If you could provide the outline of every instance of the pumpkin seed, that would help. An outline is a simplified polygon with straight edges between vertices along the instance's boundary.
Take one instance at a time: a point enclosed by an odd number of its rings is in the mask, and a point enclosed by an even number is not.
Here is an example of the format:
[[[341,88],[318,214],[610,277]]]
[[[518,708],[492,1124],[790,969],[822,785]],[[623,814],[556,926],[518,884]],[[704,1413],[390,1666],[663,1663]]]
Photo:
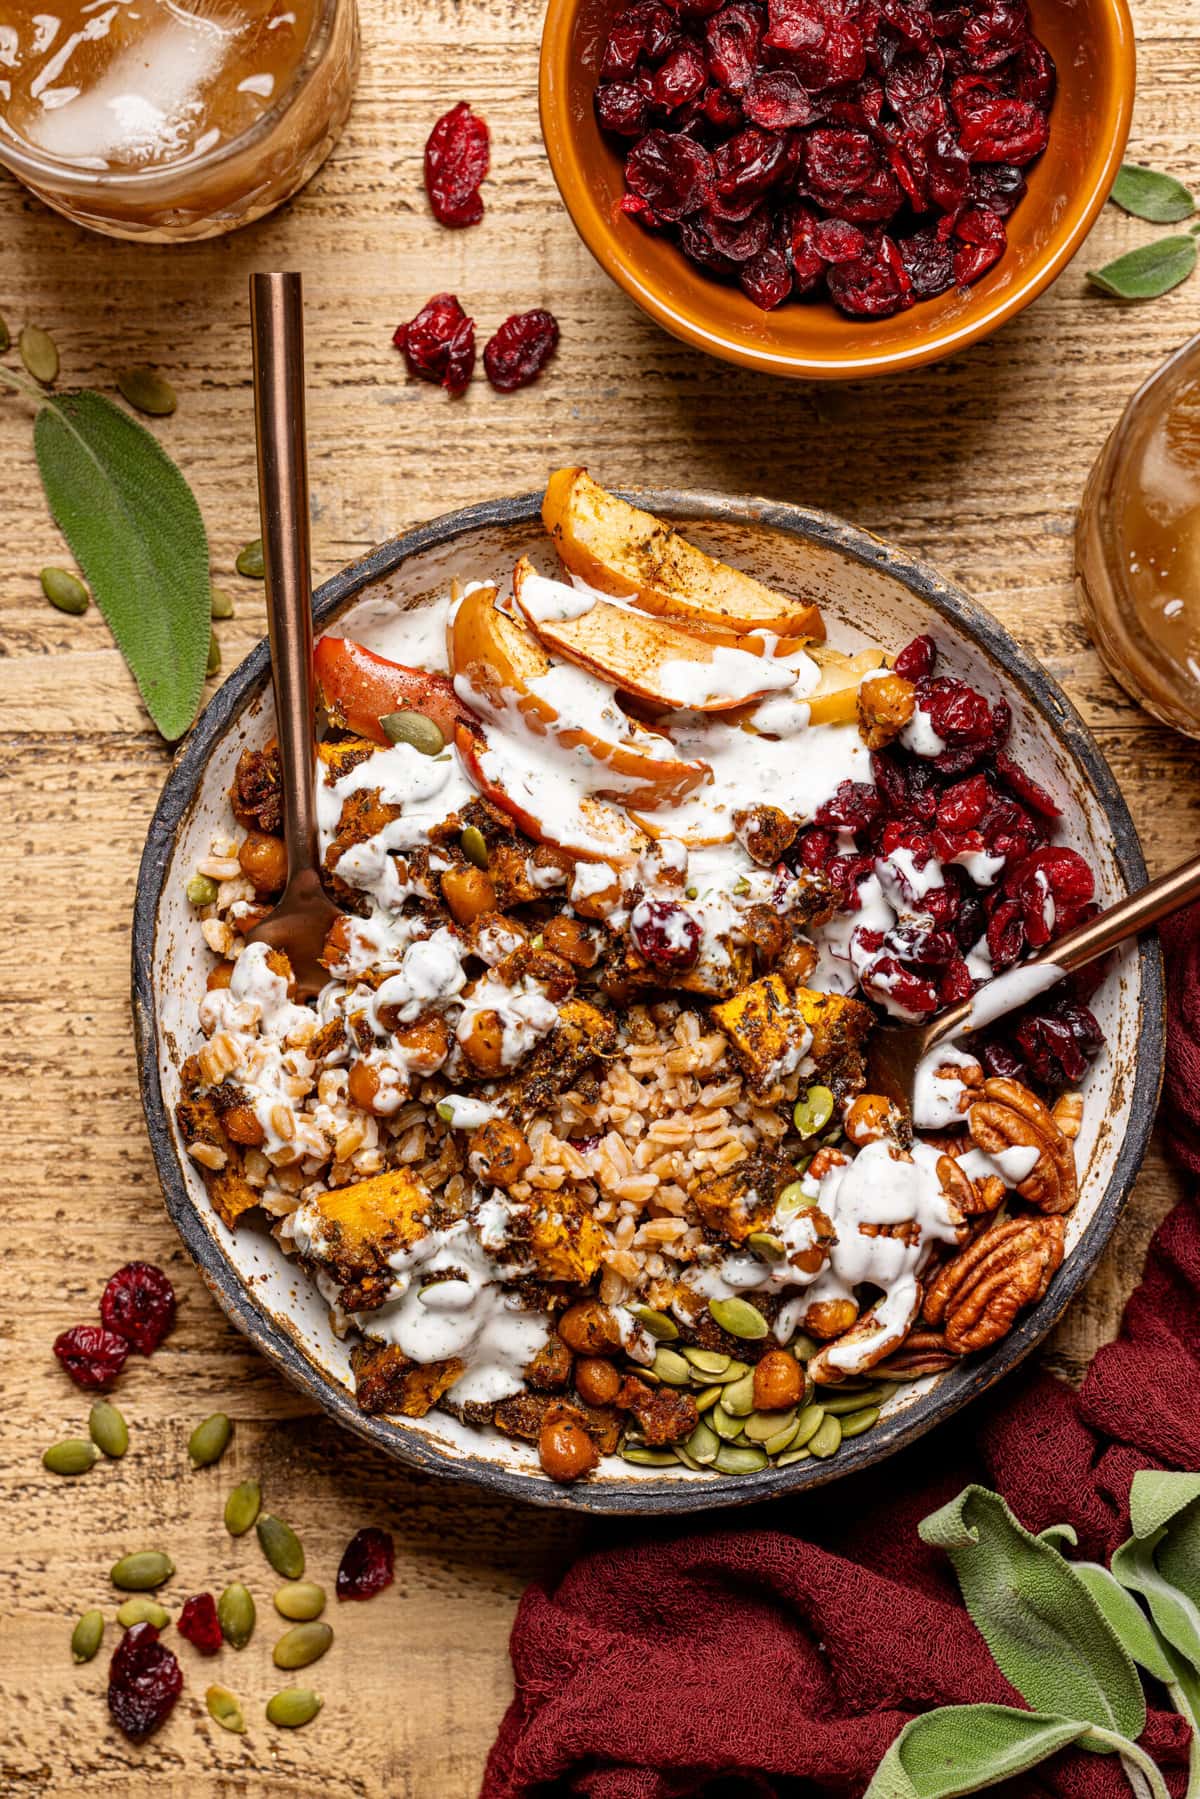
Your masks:
[[[839,1390],[822,1389],[820,1403],[827,1414],[837,1416],[846,1415],[867,1407],[877,1406],[890,1395],[891,1387],[871,1386],[857,1391],[843,1392]]]
[[[88,1662],[95,1657],[100,1647],[104,1629],[103,1613],[97,1609],[90,1609],[81,1615],[74,1628],[71,1638],[71,1651],[74,1662],[80,1664]]]
[[[143,1595],[137,1595],[123,1602],[116,1615],[117,1621],[123,1628],[127,1629],[138,1623],[149,1622],[160,1630],[166,1628],[170,1621],[170,1615],[166,1609],[156,1601]]]
[[[710,1425],[701,1420],[686,1441],[686,1448],[695,1461],[702,1465],[708,1465],[714,1462],[720,1447],[720,1439]]]
[[[224,1522],[227,1530],[234,1538],[244,1535],[255,1522],[261,1508],[261,1488],[256,1480],[250,1479],[239,1484],[228,1495],[224,1510]]]
[[[206,677],[210,677],[219,672],[221,665],[221,655],[219,642],[214,631],[210,633],[210,641],[205,671]]]
[[[26,325],[21,331],[18,338],[18,349],[21,360],[28,373],[43,386],[51,385],[59,374],[60,362],[58,348],[53,338],[43,329],[35,325]]]
[[[188,1452],[194,1469],[218,1462],[228,1446],[232,1433],[232,1425],[228,1416],[222,1412],[217,1412],[208,1417],[195,1427],[189,1439]]]
[[[724,1442],[731,1442],[740,1437],[742,1433],[742,1418],[730,1415],[719,1403],[708,1416],[708,1421],[715,1434]]]
[[[274,1595],[274,1607],[284,1617],[293,1621],[311,1621],[317,1619],[325,1608],[326,1596],[324,1589],[315,1583],[299,1582],[282,1587]]]
[[[682,1355],[666,1347],[661,1347],[656,1351],[652,1370],[662,1382],[672,1386],[681,1387],[689,1385],[692,1377],[689,1365]]]
[[[253,1597],[243,1584],[234,1582],[227,1586],[222,1592],[217,1602],[217,1613],[223,1636],[235,1649],[242,1649],[250,1639],[256,1623],[256,1607]]]
[[[731,1364],[731,1357],[720,1352],[689,1346],[682,1349],[682,1354],[691,1367],[710,1380],[726,1373]]]
[[[90,603],[89,590],[81,580],[69,571],[57,567],[47,566],[41,570],[39,578],[44,595],[57,610],[70,615],[82,615],[87,611]]]
[[[851,1439],[869,1430],[878,1422],[880,1411],[879,1407],[871,1406],[844,1416],[841,1420],[841,1432],[842,1440]]]
[[[803,1209],[813,1207],[816,1202],[815,1197],[806,1192],[803,1181],[797,1180],[789,1183],[781,1190],[776,1203],[776,1215],[782,1217],[788,1217]]]
[[[753,1381],[753,1371],[748,1371],[745,1375],[724,1388],[721,1403],[724,1409],[731,1415],[743,1418],[749,1417],[754,1410]]]
[[[270,1723],[282,1728],[299,1728],[311,1722],[321,1708],[323,1701],[312,1690],[299,1688],[288,1688],[277,1693],[267,1702],[266,1715]]]
[[[643,1304],[629,1306],[629,1311],[647,1333],[659,1341],[670,1342],[678,1339],[680,1333],[677,1324],[669,1315]]]
[[[811,1137],[824,1128],[832,1116],[835,1103],[834,1096],[830,1089],[823,1085],[816,1085],[809,1088],[804,1098],[797,1100],[793,1110],[793,1123],[796,1130],[803,1138]]]
[[[198,908],[215,903],[219,894],[217,884],[209,877],[198,874],[190,878],[184,890],[189,903]]]
[[[622,1447],[621,1452],[622,1459],[638,1465],[657,1466],[668,1466],[674,1464],[675,1458],[670,1449],[661,1449],[642,1444],[631,1444]]]
[[[842,1440],[842,1429],[840,1421],[837,1417],[825,1416],[807,1444],[810,1454],[825,1459],[835,1454]]]
[[[786,1245],[780,1237],[768,1232],[753,1232],[746,1238],[746,1245],[756,1257],[767,1262],[776,1263],[782,1260],[786,1254]]]
[[[703,1472],[703,1466],[693,1458],[683,1445],[676,1443],[671,1446],[673,1456],[675,1460],[695,1472]]]
[[[126,1422],[119,1410],[110,1402],[104,1399],[97,1399],[91,1409],[89,1416],[89,1434],[94,1444],[110,1459],[120,1459],[127,1451],[129,1444],[129,1434]]]
[[[327,1623],[315,1620],[296,1624],[277,1641],[273,1651],[273,1659],[276,1666],[285,1670],[296,1670],[309,1665],[319,1659],[327,1652],[333,1641],[333,1631]]]
[[[460,846],[466,859],[480,870],[487,870],[489,863],[489,854],[486,841],[481,830],[472,825],[465,827],[460,836]]]
[[[768,1456],[775,1458],[790,1447],[797,1435],[798,1425],[794,1418],[791,1423],[782,1428],[771,1437],[766,1439],[762,1445]]]
[[[261,1548],[271,1566],[284,1578],[295,1580],[301,1578],[304,1572],[305,1562],[303,1547],[291,1527],[272,1514],[262,1513],[256,1521],[256,1531]]]
[[[803,1447],[809,1443],[823,1423],[825,1415],[822,1406],[810,1403],[799,1412],[797,1422],[797,1432],[793,1441],[796,1447]]]
[[[724,1444],[718,1452],[713,1465],[722,1473],[737,1475],[757,1472],[769,1465],[765,1451],[758,1447]]]
[[[757,1340],[767,1336],[769,1326],[765,1317],[749,1302],[739,1297],[709,1300],[709,1311],[715,1322],[730,1335],[743,1340]]]
[[[393,744],[405,743],[427,757],[437,756],[445,747],[445,737],[438,725],[430,718],[417,711],[404,710],[380,716],[379,723],[385,734]]]
[[[118,375],[116,383],[119,392],[129,405],[148,416],[165,417],[175,413],[177,406],[177,395],[169,382],[145,366],[125,370]]]
[[[10,349],[11,340],[8,326],[2,315],[0,315],[0,354],[6,353]]]
[[[95,1445],[89,1441],[78,1439],[68,1439],[47,1448],[42,1458],[43,1464],[48,1471],[64,1477],[73,1477],[88,1473],[99,1456]]]
[[[714,1383],[722,1385],[730,1385],[744,1377],[747,1373],[751,1372],[751,1364],[732,1358],[727,1369],[720,1375],[715,1375],[711,1377]]]
[[[246,1730],[245,1718],[239,1701],[229,1689],[219,1685],[212,1685],[206,1690],[205,1701],[209,1714],[223,1729],[238,1734],[244,1734]]]
[[[796,1359],[802,1362],[806,1362],[817,1352],[818,1346],[817,1340],[804,1333],[797,1333],[793,1338],[789,1346]]]
[[[776,1464],[780,1468],[792,1465],[805,1459],[809,1459],[810,1451],[806,1448],[793,1448],[778,1457]]]
[[[159,1587],[175,1573],[175,1565],[168,1555],[157,1550],[130,1553],[119,1560],[110,1571],[111,1582],[121,1590],[135,1592],[151,1591]]]
[[[720,1385],[715,1384],[706,1388],[695,1396],[695,1401],[698,1413],[703,1413],[709,1410],[720,1399],[723,1389]]]
[[[748,1418],[744,1427],[744,1432],[748,1440],[765,1444],[771,1439],[785,1430],[790,1431],[795,1424],[797,1415],[794,1407],[785,1411],[773,1412],[755,1412]]]
[[[245,544],[236,558],[235,567],[238,573],[247,578],[265,580],[265,559],[262,539],[260,538]]]
[[[234,617],[234,601],[232,596],[225,590],[213,585],[211,589],[210,614],[213,619],[225,620]]]

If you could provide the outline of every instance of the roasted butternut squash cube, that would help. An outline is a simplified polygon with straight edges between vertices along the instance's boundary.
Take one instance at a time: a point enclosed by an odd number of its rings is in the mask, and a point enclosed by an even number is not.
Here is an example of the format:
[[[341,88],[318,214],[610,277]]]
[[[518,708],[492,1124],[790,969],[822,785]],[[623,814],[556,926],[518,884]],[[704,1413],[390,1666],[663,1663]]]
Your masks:
[[[424,1417],[463,1374],[466,1366],[459,1358],[451,1358],[426,1364],[414,1363],[395,1345],[367,1341],[355,1347],[350,1356],[356,1382],[356,1395],[361,1410],[368,1414],[393,1413],[408,1417]]]
[[[725,1034],[752,1087],[763,1092],[803,1064],[840,1094],[861,1086],[863,1078],[861,1046],[874,1020],[870,1008],[849,996],[823,993],[807,988],[789,989],[781,974],[771,973],[750,984],[732,997],[711,1008],[713,1018]]]
[[[587,1209],[572,1195],[560,1190],[542,1209],[534,1212],[530,1223],[529,1250],[539,1278],[551,1281],[587,1282],[598,1271],[607,1242],[605,1234]]]
[[[773,1214],[778,1193],[788,1180],[796,1178],[794,1168],[764,1155],[749,1156],[729,1170],[701,1182],[690,1194],[702,1224],[734,1243],[740,1244],[753,1232],[766,1229]]]
[[[395,1253],[410,1247],[428,1233],[434,1199],[428,1190],[404,1169],[395,1169],[319,1195],[308,1204],[315,1213],[312,1255],[329,1266],[342,1284],[351,1284],[382,1268]]]

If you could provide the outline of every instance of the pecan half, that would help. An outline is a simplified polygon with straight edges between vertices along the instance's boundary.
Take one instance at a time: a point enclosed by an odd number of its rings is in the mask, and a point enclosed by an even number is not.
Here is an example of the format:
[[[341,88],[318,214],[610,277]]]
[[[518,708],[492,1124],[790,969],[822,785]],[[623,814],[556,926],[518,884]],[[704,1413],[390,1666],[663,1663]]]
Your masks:
[[[955,1365],[959,1358],[948,1350],[943,1334],[937,1331],[914,1328],[897,1352],[877,1365],[873,1372],[876,1377],[908,1380],[943,1371]]]
[[[1004,1197],[1006,1187],[998,1177],[990,1175],[978,1181],[972,1179],[952,1155],[944,1154],[938,1157],[935,1170],[940,1186],[951,1202],[965,1218],[976,1218],[997,1210]]]
[[[1008,1333],[1019,1311],[1041,1299],[1063,1258],[1065,1229],[1061,1216],[1011,1218],[996,1222],[935,1275],[927,1291],[923,1308],[924,1321],[934,1327],[943,1326],[947,1350],[960,1355],[989,1347]]]
[[[992,1156],[1013,1148],[1036,1148],[1039,1157],[1029,1174],[1014,1185],[1021,1196],[1043,1213],[1062,1214],[1073,1209],[1078,1193],[1072,1146],[1045,1105],[1027,1087],[1007,1078],[990,1078],[983,1084],[982,1097],[971,1106],[967,1115],[971,1136],[978,1146]]]

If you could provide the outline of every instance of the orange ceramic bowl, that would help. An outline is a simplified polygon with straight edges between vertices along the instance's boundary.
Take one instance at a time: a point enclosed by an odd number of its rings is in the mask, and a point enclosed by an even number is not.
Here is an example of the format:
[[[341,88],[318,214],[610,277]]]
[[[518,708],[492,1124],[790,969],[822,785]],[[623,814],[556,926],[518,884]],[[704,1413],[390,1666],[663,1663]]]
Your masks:
[[[622,160],[596,124],[593,95],[609,22],[630,0],[549,0],[541,50],[540,105],[544,139],[555,179],[579,234],[604,269],[658,323],[686,342],[750,369],[802,379],[858,378],[894,372],[934,361],[978,341],[1016,314],[1056,278],[1079,248],[1106,198],[1124,155],[1135,88],[1134,36],[1126,0],[1030,0],[1034,29],[1053,57],[1059,74],[1047,150],[1027,173],[1028,193],[1008,221],[1009,247],[993,269],[967,291],[953,290],[883,320],[848,319],[827,302],[788,302],[769,314],[686,259],[670,239],[652,234],[614,209],[624,190]]]

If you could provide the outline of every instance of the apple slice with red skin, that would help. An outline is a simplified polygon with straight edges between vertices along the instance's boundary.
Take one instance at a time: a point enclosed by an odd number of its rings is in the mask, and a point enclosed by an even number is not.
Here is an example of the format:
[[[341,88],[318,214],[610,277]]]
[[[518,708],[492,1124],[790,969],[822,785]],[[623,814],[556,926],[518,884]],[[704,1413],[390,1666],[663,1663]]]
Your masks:
[[[487,772],[483,759],[491,755],[485,732],[460,724],[455,741],[467,776],[483,797],[508,814],[529,838],[566,851],[580,860],[611,863],[615,868],[635,860],[647,847],[647,839],[623,811],[587,794],[576,800],[573,810],[579,829],[552,830],[504,785],[499,772]]]
[[[453,741],[458,725],[471,723],[472,713],[457,697],[449,677],[401,665],[381,656],[352,640],[322,635],[314,648],[314,673],[317,689],[327,708],[358,735],[381,744],[391,743],[379,720],[395,711],[418,711],[438,725],[447,741]]]

